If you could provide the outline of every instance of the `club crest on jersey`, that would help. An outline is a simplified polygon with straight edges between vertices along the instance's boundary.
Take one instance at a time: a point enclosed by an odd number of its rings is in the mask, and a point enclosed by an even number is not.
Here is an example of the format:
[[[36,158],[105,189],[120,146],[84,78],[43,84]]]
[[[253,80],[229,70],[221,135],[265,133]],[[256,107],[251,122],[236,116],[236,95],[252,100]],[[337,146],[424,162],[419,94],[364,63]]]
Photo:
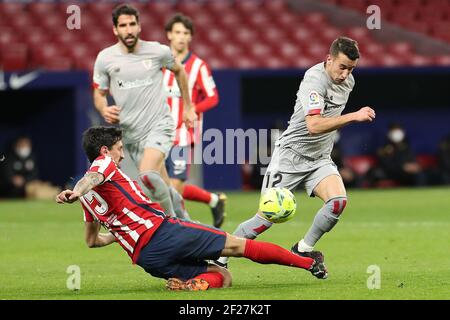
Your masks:
[[[144,66],[147,69],[145,70],[149,70],[152,66],[152,61],[149,59],[145,60],[142,61],[142,62]]]
[[[320,106],[320,102],[319,95],[316,91],[311,91],[309,95],[309,106],[312,107],[316,107]]]

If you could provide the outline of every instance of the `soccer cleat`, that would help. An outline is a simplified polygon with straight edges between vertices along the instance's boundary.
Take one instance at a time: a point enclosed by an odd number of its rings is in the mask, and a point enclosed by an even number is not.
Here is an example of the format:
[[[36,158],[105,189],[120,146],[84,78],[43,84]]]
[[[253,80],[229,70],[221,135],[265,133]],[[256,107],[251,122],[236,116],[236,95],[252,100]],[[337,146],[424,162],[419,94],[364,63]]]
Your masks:
[[[223,193],[219,193],[217,194],[219,198],[217,205],[211,209],[213,216],[214,221],[213,222],[213,226],[217,228],[220,228],[224,221],[225,215],[226,217],[225,209],[225,205],[227,198],[225,194]]]
[[[314,260],[314,261],[310,268],[308,269],[316,278],[321,279],[327,279],[328,277],[328,273],[326,268],[323,262],[319,262],[316,260]]]
[[[327,279],[328,277],[328,272],[326,267],[324,263],[324,258],[323,254],[319,251],[304,252],[300,252],[298,249],[298,243],[292,246],[291,251],[291,252],[298,255],[302,257],[308,257],[314,259],[314,261],[310,268],[308,269],[316,278],[321,279]]]
[[[200,279],[190,279],[186,281],[176,278],[169,278],[166,284],[166,288],[169,290],[176,291],[203,291],[208,290],[209,286],[209,284],[206,280]]]

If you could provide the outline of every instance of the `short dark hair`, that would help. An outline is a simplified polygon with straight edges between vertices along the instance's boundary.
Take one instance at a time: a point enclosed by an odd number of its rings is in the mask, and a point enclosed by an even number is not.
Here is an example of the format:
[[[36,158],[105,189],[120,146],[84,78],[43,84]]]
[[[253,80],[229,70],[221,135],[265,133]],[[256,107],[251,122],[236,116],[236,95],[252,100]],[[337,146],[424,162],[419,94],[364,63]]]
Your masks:
[[[354,40],[347,37],[340,37],[333,41],[333,42],[330,48],[330,55],[334,57],[337,57],[339,53],[343,53],[344,54],[351,60],[355,60],[359,58],[360,54],[357,41]]]
[[[112,146],[122,139],[122,130],[118,128],[114,127],[99,126],[95,126],[88,129],[83,133],[82,141],[82,145],[85,152],[88,158],[91,163],[100,155],[100,151],[101,147],[106,146],[110,150]]]
[[[139,13],[137,9],[132,6],[128,4],[120,4],[113,9],[112,14],[112,21],[114,26],[117,27],[118,23],[118,20],[121,15],[134,15],[136,18],[136,20],[139,24]]]
[[[182,23],[186,29],[188,29],[191,33],[191,35],[194,35],[194,26],[193,22],[191,18],[180,13],[176,13],[173,17],[169,19],[165,26],[165,31],[168,32],[172,31],[173,25],[177,23]]]

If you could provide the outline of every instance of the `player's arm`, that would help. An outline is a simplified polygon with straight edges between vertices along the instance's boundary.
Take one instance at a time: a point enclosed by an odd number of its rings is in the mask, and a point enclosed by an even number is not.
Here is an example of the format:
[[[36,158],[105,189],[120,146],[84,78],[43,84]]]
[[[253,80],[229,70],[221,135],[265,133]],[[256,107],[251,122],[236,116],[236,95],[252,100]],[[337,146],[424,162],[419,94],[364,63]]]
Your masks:
[[[96,60],[94,65],[93,78],[93,89],[94,87],[93,96],[94,104],[96,109],[104,119],[107,123],[114,124],[119,124],[119,117],[120,107],[114,105],[109,107],[107,99],[110,82],[109,74],[108,74],[103,57],[100,53]]]
[[[93,95],[94,104],[96,109],[108,124],[117,124],[120,122],[119,115],[120,111],[120,107],[116,106],[117,105],[108,106],[107,96],[109,91],[96,88],[94,88]]]
[[[89,248],[94,248],[103,247],[115,242],[116,238],[110,233],[99,233],[101,226],[97,220],[92,222],[85,222],[85,239],[86,243]]]
[[[375,117],[375,111],[371,108],[366,106],[362,108],[358,111],[335,117],[324,117],[320,114],[314,115],[307,115],[305,119],[308,130],[312,135],[330,132],[341,128],[351,123],[356,122],[363,122],[367,121],[371,122]]]
[[[181,97],[182,97],[184,110],[183,119],[188,127],[193,127],[194,122],[197,118],[196,114],[195,109],[192,105],[191,99],[189,93],[188,80],[186,72],[181,64],[175,61],[170,67],[168,66],[169,70],[173,72],[178,85],[180,89]]]
[[[81,196],[85,194],[103,182],[105,178],[104,178],[103,174],[96,172],[88,172],[83,178],[78,181],[73,190],[65,190],[56,196],[56,202],[61,204],[66,203],[72,203],[78,200]]]
[[[204,99],[195,104],[195,108],[197,113],[202,113],[207,111],[213,108],[217,105],[219,101],[219,97],[217,89],[213,78],[210,70],[206,63],[202,63],[204,64],[200,67],[199,74],[197,78],[197,84],[201,89],[204,94]]]

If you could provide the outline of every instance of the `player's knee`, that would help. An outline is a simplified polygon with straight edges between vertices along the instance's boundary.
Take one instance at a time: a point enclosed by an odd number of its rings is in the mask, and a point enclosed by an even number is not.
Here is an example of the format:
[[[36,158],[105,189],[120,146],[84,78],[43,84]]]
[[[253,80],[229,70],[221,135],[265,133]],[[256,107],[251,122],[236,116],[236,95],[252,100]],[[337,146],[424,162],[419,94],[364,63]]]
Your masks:
[[[139,175],[139,177],[141,181],[155,197],[159,197],[164,191],[167,187],[159,172],[155,171],[147,171],[149,172],[144,172]]]
[[[217,265],[217,272],[219,272],[223,277],[223,283],[222,288],[232,287],[232,276],[229,270],[225,268],[219,267]]]
[[[229,270],[225,268],[217,266],[218,265],[211,265],[211,263],[208,267],[207,272],[213,272],[220,273],[222,276],[223,277],[222,286],[221,288],[225,288],[233,286],[232,285],[232,276]]]
[[[232,276],[229,270],[225,268],[221,268],[221,270],[220,271],[223,276],[223,288],[231,287],[232,285]]]
[[[346,206],[348,201],[346,196],[335,196],[337,197],[333,197],[326,202],[326,205],[329,209],[332,214],[336,216],[340,216],[344,210]]]
[[[245,239],[229,234],[227,234],[224,250],[223,249],[222,256],[242,257],[244,255],[245,247]]]

